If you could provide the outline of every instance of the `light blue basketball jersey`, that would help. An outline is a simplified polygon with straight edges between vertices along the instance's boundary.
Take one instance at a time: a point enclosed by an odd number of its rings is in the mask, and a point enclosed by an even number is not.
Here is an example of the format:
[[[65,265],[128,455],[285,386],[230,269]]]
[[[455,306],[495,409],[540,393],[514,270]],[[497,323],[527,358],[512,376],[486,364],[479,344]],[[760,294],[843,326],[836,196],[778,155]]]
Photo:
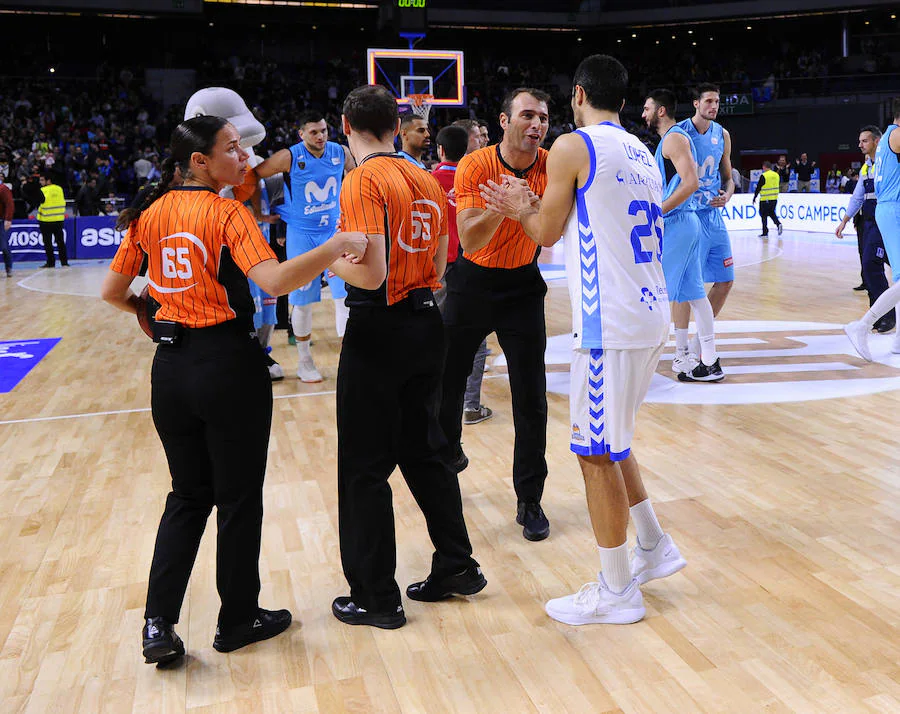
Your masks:
[[[684,135],[689,140],[692,157],[697,164],[697,152],[693,142],[685,130],[676,124],[670,128],[660,140],[655,153],[655,158],[665,186],[663,201],[669,198],[675,191],[681,183],[681,179],[671,161],[663,157],[663,145],[666,137],[670,133],[676,133]],[[697,211],[696,194],[665,215],[673,215],[682,211]]]
[[[346,154],[342,146],[334,142],[327,142],[324,154],[317,158],[301,142],[290,147],[292,161],[289,178],[285,183],[285,207],[279,212],[291,228],[310,233],[334,233],[340,213],[339,198]]]
[[[722,126],[716,122],[712,121],[707,131],[703,134],[698,131],[690,117],[677,124],[688,134],[694,144],[697,155],[699,182],[699,188],[694,196],[698,209],[707,208],[712,199],[716,197],[721,187],[720,164],[725,149],[724,132]]]
[[[878,203],[891,202],[900,202],[900,156],[891,150],[889,141],[891,133],[899,128],[897,124],[891,124],[885,131],[877,147],[875,159],[875,193]]]

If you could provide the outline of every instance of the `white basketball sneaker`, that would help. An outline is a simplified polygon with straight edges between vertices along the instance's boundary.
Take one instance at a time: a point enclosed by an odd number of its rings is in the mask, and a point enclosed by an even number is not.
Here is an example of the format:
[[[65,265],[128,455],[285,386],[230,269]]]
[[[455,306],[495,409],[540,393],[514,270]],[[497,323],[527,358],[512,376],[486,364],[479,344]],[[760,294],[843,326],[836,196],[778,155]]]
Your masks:
[[[651,580],[667,577],[683,569],[687,564],[669,534],[664,534],[655,547],[651,550],[646,550],[641,547],[639,541],[632,551],[632,574],[636,582],[641,585]]]
[[[693,355],[688,352],[676,352],[672,362],[672,372],[677,375],[681,373],[689,373],[696,367],[699,362],[695,355]]]
[[[301,358],[298,367],[297,376],[303,383],[315,383],[323,381],[323,378],[321,374],[317,369],[311,356]]]
[[[622,593],[616,594],[610,591],[601,573],[598,577],[598,582],[587,583],[576,594],[550,600],[545,604],[545,610],[552,619],[571,625],[598,624],[630,624],[641,620],[646,613],[639,584],[634,579]]]
[[[279,381],[284,379],[284,373],[283,369],[279,363],[273,361],[268,367],[269,374],[272,381]]]
[[[871,362],[872,358],[868,343],[868,336],[871,328],[867,324],[862,321],[854,321],[844,326],[844,330],[854,348],[864,360]]]
[[[891,349],[891,353],[896,354],[900,354],[900,329],[898,329],[893,339]]]

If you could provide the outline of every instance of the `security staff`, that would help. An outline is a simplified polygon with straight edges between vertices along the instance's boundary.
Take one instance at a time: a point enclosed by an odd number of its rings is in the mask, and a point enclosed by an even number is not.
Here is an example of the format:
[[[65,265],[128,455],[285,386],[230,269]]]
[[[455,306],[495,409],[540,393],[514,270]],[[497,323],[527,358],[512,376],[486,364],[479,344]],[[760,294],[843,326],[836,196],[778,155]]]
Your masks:
[[[161,184],[124,218],[129,226],[102,286],[102,298],[123,311],[134,313],[143,306],[129,287],[147,255],[150,296],[159,303],[153,337],[159,343],[152,368],[152,415],[168,460],[173,485],[159,527],[150,574],[143,632],[143,652],[146,663],[169,663],[184,654],[184,645],[174,630],[208,516],[214,504],[218,510],[217,586],[221,602],[213,648],[224,653],[276,635],[288,628],[292,615],[286,610],[270,611],[259,608],[259,560],[262,517],[262,493],[272,412],[272,387],[263,351],[251,327],[254,308],[246,277],[274,296],[306,283],[345,253],[361,257],[367,244],[363,234],[338,233],[323,246],[279,265],[250,212],[241,203],[217,195],[224,186],[242,184],[249,156],[240,146],[240,133],[220,117],[200,116],[184,121],[172,132],[171,157],[164,162]],[[170,187],[176,168],[182,170],[184,185]]]
[[[46,261],[42,268],[55,268],[55,257],[53,249],[53,242],[55,238],[61,266],[68,267],[68,262],[63,225],[65,218],[66,204],[63,189],[53,182],[51,173],[47,171],[40,176],[41,194],[41,203],[38,209],[37,217],[42,237],[46,255]]]
[[[755,205],[757,197],[761,198],[759,210],[762,222],[762,232],[759,237],[768,237],[768,218],[772,219],[777,228],[779,237],[783,231],[783,227],[777,216],[776,210],[779,191],[779,176],[772,168],[771,162],[763,161],[763,172],[758,181],[752,201]]]
[[[844,217],[835,232],[838,238],[843,238],[843,232],[847,225],[859,212],[863,218],[857,229],[861,235],[863,280],[868,292],[870,307],[887,290],[888,284],[885,274],[886,252],[880,231],[875,218],[876,208],[874,159],[882,133],[878,126],[871,125],[863,128],[859,136],[859,146],[864,155],[865,163],[860,172],[860,177],[849,203]],[[888,313],[877,320],[874,326],[879,333],[890,332],[895,326],[895,312],[893,308]]]
[[[370,248],[361,264],[339,261],[331,268],[347,282],[350,313],[340,356],[337,383],[338,477],[340,557],[351,594],[334,599],[331,613],[343,623],[397,629],[407,622],[395,578],[396,550],[392,496],[388,480],[397,465],[422,512],[435,550],[429,577],[406,588],[408,598],[433,602],[454,594],[473,595],[487,584],[473,555],[463,515],[458,478],[442,456],[446,444],[437,419],[444,351],[443,323],[433,293],[445,268],[448,241],[447,200],[438,181],[394,151],[393,140],[399,131],[400,120],[395,99],[385,88],[375,85],[354,89],[343,102],[343,130],[359,166],[347,175],[340,196],[342,229],[366,233]]]
[[[536,89],[519,88],[505,96],[499,121],[504,133],[501,143],[466,155],[459,163],[454,183],[459,237],[464,254],[460,255],[451,274],[447,276],[447,296],[443,311],[448,344],[441,409],[441,424],[449,444],[448,457],[459,472],[469,465],[460,443],[466,382],[479,346],[486,336],[495,331],[508,363],[515,435],[513,477],[518,502],[516,520],[527,540],[542,540],[549,535],[550,526],[540,504],[547,472],[545,455],[547,418],[545,360],[546,335],[544,300],[547,288],[536,263],[539,251],[535,238],[526,233],[520,222],[488,209],[479,189],[490,181],[500,184],[510,180],[527,182],[537,202],[546,185],[546,151],[541,146],[548,128],[548,94]]]

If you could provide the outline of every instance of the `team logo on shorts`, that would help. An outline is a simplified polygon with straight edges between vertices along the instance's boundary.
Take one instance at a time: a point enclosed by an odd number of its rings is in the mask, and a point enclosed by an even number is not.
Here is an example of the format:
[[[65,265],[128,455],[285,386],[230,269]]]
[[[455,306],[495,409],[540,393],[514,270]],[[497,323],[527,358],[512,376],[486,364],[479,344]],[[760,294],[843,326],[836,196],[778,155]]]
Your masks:
[[[571,440],[573,441],[584,442],[584,437],[582,436],[580,428],[578,424],[572,423],[572,431]]]
[[[729,257],[723,260],[723,266],[727,268],[728,267],[732,267],[734,263],[733,257],[729,255]]]

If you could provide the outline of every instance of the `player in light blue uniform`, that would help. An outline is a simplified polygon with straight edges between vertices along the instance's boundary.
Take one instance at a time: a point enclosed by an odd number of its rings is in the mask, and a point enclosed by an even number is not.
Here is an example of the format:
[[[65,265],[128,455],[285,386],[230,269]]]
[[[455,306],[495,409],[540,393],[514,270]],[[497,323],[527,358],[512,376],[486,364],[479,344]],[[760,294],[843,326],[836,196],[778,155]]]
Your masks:
[[[262,179],[282,172],[285,176],[284,203],[275,209],[287,225],[286,253],[289,258],[308,252],[326,242],[336,231],[340,213],[339,200],[342,178],[355,164],[346,147],[327,141],[328,127],[320,112],[310,111],[300,116],[300,142],[287,149],[280,150],[257,167],[256,172]],[[297,375],[303,382],[318,382],[322,379],[310,352],[312,321],[312,305],[321,300],[321,282],[318,278],[302,288],[290,293],[291,321],[297,344],[299,361]],[[336,330],[339,337],[343,336],[348,313],[344,303],[346,289],[343,280],[327,272],[326,277],[334,300]]]
[[[720,97],[719,88],[712,84],[701,84],[696,88],[694,101],[695,113],[693,117],[684,120],[678,124],[693,141],[697,154],[700,187],[694,196],[697,206],[697,215],[700,225],[699,255],[703,281],[714,284],[707,294],[715,316],[719,314],[733,285],[734,273],[731,241],[720,210],[731,198],[734,193],[730,155],[731,151],[730,133],[715,121],[719,110]]]
[[[665,89],[652,91],[646,100],[642,115],[648,127],[656,131],[660,137],[656,158],[665,188],[663,198],[664,232],[662,262],[675,327],[676,351],[673,361],[673,370],[681,381],[719,381],[724,378],[716,351],[712,308],[705,292],[699,260],[700,228],[696,213],[697,206],[694,195],[699,187],[696,150],[689,136],[674,120],[677,103],[674,93]],[[688,330],[692,308],[695,315],[700,346],[699,363],[690,359],[688,344]]]
[[[858,353],[866,360],[873,361],[868,344],[868,336],[876,321],[900,303],[900,96],[892,101],[893,123],[886,128],[877,146],[874,167],[875,174],[874,185],[876,203],[875,216],[892,269],[893,284],[875,302],[860,320],[847,324],[844,329]],[[900,354],[900,329],[897,330],[891,349],[891,353]]]

